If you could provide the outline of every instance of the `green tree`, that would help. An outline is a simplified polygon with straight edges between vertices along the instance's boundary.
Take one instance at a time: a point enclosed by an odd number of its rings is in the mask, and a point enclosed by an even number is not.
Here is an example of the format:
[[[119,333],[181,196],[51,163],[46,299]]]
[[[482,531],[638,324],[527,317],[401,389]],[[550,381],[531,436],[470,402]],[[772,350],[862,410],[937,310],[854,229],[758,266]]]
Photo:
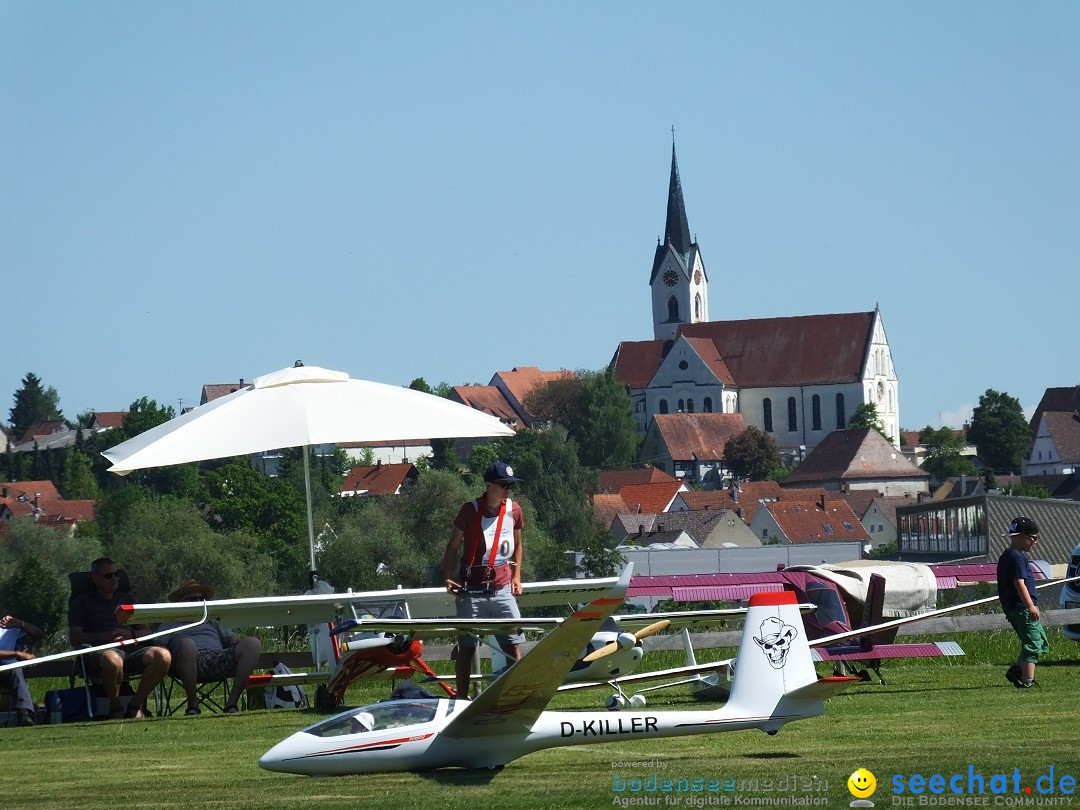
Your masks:
[[[980,459],[997,473],[1019,472],[1025,455],[1029,449],[1032,440],[1028,423],[1018,399],[1003,392],[988,389],[979,399],[979,403],[974,410],[967,439],[975,445]]]
[[[51,568],[42,562],[36,554],[26,554],[16,563],[11,576],[3,583],[4,611],[39,626],[48,637],[66,627],[68,586],[66,577],[62,578]]]
[[[532,416],[535,424],[557,424],[563,426],[569,433],[576,429],[582,417],[582,401],[583,379],[580,375],[553,380],[535,388],[526,396],[524,404],[526,409]]]
[[[15,393],[13,406],[9,412],[9,420],[15,441],[21,437],[34,422],[64,419],[59,404],[59,396],[55,388],[42,386],[41,379],[29,371],[22,381],[22,385]]]
[[[858,405],[853,412],[847,424],[848,429],[856,429],[867,428],[875,430],[890,442],[894,439],[887,434],[885,428],[881,422],[875,403],[867,402]]]
[[[76,499],[97,500],[100,495],[100,488],[93,473],[91,458],[85,453],[77,449],[72,445],[64,449],[63,471],[58,488],[65,499]]]
[[[962,475],[973,476],[977,475],[977,470],[971,459],[964,457],[961,453],[966,444],[964,438],[951,428],[946,426],[936,429],[928,425],[919,432],[920,443],[926,448],[925,460],[922,466],[937,482]]]
[[[194,578],[213,586],[219,599],[278,593],[275,573],[276,565],[264,548],[263,540],[247,530],[212,531],[199,509],[188,501],[170,496],[154,499],[144,499],[135,504],[125,515],[115,534],[110,538],[107,551],[120,567],[128,571],[133,590],[142,601],[164,601],[169,593],[188,578]]]
[[[782,466],[778,447],[773,437],[754,426],[750,426],[746,430],[730,439],[725,446],[724,460],[737,479],[749,481],[766,480],[773,470]]]
[[[102,548],[95,540],[73,533],[67,529],[42,525],[28,516],[12,519],[5,527],[3,537],[4,542],[0,543],[0,581],[8,580],[22,559],[28,556],[34,556],[66,584],[69,572],[87,570],[91,561],[102,555]]]
[[[616,377],[613,367],[600,372],[586,375],[581,381],[580,402],[580,420],[570,433],[577,443],[579,459],[582,466],[605,469],[615,469],[629,466],[636,458],[638,441],[632,403],[626,391],[626,386]]]

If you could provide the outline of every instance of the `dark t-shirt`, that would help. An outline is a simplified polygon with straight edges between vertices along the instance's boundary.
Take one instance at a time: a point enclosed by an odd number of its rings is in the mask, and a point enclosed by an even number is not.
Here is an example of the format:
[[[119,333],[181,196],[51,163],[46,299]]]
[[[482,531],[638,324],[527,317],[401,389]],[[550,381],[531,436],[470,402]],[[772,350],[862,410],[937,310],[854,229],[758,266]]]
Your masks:
[[[1015,581],[1022,578],[1034,604],[1038,604],[1036,587],[1028,558],[1021,552],[1012,548],[1005,550],[999,558],[997,566],[997,583],[999,600],[1005,613],[1009,612],[1024,605],[1015,587]]]
[[[80,627],[86,632],[93,633],[127,627],[116,620],[116,608],[122,604],[134,604],[135,600],[130,593],[117,593],[110,599],[103,599],[95,592],[76,595],[69,604],[68,627]]]

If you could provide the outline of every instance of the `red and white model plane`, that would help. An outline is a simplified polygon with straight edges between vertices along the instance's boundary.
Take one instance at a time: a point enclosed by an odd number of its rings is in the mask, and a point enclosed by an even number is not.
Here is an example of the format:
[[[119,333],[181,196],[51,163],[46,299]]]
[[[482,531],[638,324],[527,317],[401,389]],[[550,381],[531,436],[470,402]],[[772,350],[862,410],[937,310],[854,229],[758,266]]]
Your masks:
[[[631,574],[629,568],[609,592],[573,613],[473,701],[438,699],[390,701],[351,709],[302,730],[270,749],[258,761],[267,770],[316,776],[422,770],[448,767],[498,768],[519,757],[546,748],[606,742],[650,739],[756,728],[774,734],[786,723],[824,713],[824,699],[859,679],[846,677],[816,678],[794,594],[781,592],[755,595],[746,614],[737,670],[729,702],[717,711],[682,711],[610,713],[545,711],[582,649],[624,598]]]

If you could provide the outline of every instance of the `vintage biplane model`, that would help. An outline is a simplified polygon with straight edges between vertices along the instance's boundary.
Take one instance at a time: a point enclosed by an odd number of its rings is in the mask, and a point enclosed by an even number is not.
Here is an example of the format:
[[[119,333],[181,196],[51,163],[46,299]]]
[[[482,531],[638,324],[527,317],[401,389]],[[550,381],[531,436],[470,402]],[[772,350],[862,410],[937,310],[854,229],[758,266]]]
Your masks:
[[[737,669],[729,702],[716,711],[631,712],[612,716],[604,712],[561,712],[545,710],[585,646],[622,601],[630,581],[629,567],[610,591],[572,614],[473,701],[442,699],[388,701],[348,710],[300,731],[267,751],[258,761],[267,770],[310,775],[332,775],[421,770],[449,767],[496,769],[517,758],[545,748],[605,742],[639,740],[755,728],[774,734],[786,723],[824,713],[824,699],[859,679],[848,677],[817,678],[793,593],[755,594],[746,615]]]

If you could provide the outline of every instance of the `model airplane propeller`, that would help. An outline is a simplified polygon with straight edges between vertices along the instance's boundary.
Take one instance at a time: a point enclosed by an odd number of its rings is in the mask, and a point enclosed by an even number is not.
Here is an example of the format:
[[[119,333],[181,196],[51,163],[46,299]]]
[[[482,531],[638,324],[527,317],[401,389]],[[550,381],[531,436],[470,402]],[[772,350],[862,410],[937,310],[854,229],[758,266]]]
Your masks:
[[[620,649],[628,649],[637,645],[643,639],[661,632],[671,625],[671,621],[665,619],[654,623],[633,633],[625,632],[618,635],[617,639],[584,657],[582,661],[589,663],[611,655]]]

